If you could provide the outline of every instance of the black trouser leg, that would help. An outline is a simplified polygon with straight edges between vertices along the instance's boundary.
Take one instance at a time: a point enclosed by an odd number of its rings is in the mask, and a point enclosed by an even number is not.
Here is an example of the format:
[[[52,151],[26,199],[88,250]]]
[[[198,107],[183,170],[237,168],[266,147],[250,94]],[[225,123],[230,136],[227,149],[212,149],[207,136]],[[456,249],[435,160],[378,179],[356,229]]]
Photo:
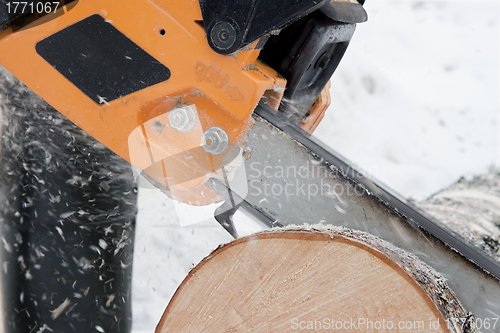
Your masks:
[[[8,82],[0,69],[0,105],[3,113],[0,146],[0,260],[2,309],[6,333],[37,332],[44,327],[55,332],[129,332],[131,327],[131,275],[137,192],[129,164],[87,135],[68,120],[11,77]]]

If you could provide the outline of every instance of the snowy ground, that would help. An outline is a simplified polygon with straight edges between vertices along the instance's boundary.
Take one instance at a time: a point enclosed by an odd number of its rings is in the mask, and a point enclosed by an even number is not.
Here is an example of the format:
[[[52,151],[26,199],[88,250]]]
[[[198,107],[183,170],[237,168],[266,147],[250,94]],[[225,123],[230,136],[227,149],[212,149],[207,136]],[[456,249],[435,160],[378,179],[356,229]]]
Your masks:
[[[316,135],[346,156],[404,195],[421,200],[464,175],[468,176],[485,171],[492,164],[500,164],[499,67],[499,15],[500,1],[407,1],[371,0],[364,5],[369,13],[369,21],[358,26],[352,42],[332,82],[332,105]]]
[[[365,6],[369,14],[369,21],[359,26],[347,53],[332,81],[332,105],[316,134],[320,139],[402,194],[420,200],[462,177],[484,172],[493,165],[500,166],[499,35],[500,0],[440,1],[368,0]],[[170,298],[191,267],[198,262],[220,243],[230,241],[230,237],[212,221],[181,228],[172,203],[157,190],[141,188],[135,252],[133,289],[134,333],[152,332]]]

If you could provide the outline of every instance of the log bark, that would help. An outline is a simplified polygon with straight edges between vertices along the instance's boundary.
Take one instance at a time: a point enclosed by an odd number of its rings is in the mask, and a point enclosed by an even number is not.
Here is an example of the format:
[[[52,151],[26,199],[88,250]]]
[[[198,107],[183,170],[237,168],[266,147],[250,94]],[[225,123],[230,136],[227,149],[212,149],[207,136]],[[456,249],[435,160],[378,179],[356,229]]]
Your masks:
[[[468,180],[462,178],[451,186],[433,195],[428,199],[417,204],[423,211],[457,234],[462,237],[465,242],[476,247],[482,252],[500,264],[500,169],[496,169],[486,174],[480,175]]]
[[[278,229],[239,239],[216,250],[191,271],[176,292],[156,329],[156,333],[175,332],[293,332],[304,330],[323,331],[406,332],[476,332],[472,315],[467,313],[452,291],[448,287],[445,279],[415,256],[369,234],[339,227],[331,229]]]

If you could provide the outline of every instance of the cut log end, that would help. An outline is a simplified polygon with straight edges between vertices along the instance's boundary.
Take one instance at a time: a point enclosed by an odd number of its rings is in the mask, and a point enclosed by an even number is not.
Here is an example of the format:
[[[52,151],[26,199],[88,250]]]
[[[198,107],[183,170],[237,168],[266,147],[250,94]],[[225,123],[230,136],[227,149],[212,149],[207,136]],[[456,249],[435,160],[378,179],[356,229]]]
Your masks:
[[[293,332],[303,330],[325,331],[406,332],[468,332],[461,320],[469,316],[442,277],[417,258],[371,235],[342,228],[326,230],[310,230],[288,229],[261,233],[237,240],[216,250],[191,271],[173,297],[156,329],[156,333],[177,332]]]

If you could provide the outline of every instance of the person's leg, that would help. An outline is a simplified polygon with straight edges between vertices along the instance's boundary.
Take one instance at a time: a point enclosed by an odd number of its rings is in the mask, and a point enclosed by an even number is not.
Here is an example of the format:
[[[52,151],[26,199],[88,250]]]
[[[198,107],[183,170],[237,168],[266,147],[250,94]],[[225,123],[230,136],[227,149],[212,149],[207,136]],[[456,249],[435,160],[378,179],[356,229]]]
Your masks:
[[[3,114],[1,122],[3,126],[0,144],[0,231],[1,287],[2,307],[6,332],[37,332],[45,327],[55,332],[129,332],[131,327],[131,275],[137,192],[130,165],[85,133],[0,68],[0,106]]]

